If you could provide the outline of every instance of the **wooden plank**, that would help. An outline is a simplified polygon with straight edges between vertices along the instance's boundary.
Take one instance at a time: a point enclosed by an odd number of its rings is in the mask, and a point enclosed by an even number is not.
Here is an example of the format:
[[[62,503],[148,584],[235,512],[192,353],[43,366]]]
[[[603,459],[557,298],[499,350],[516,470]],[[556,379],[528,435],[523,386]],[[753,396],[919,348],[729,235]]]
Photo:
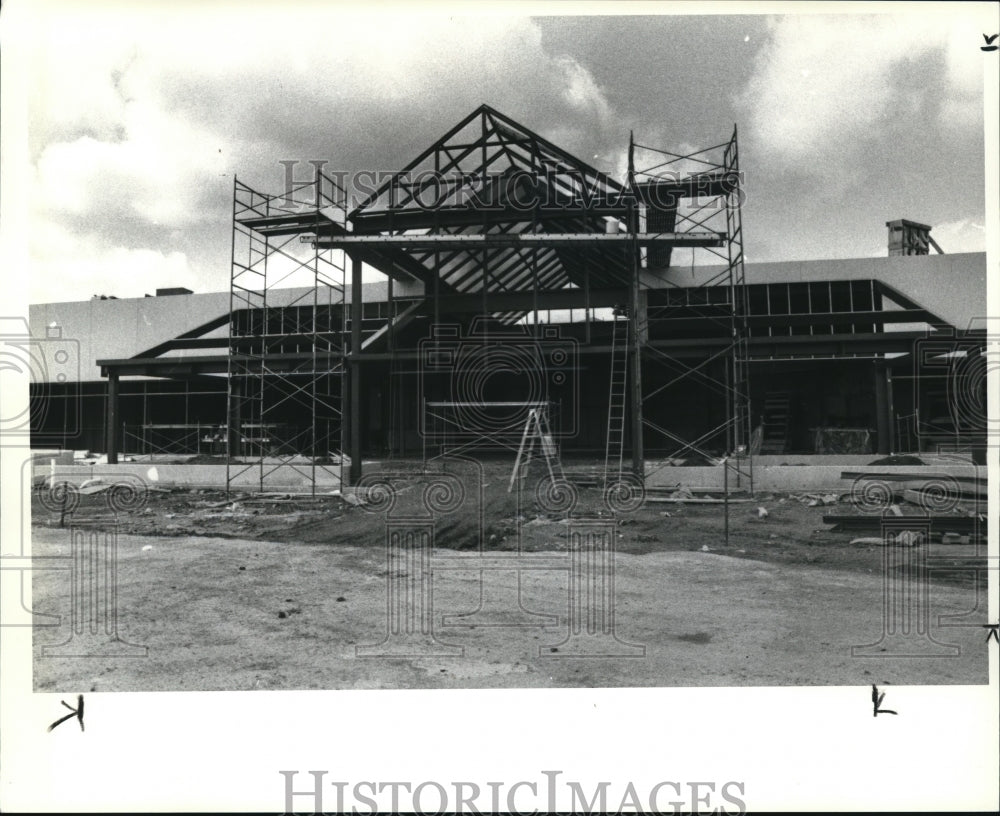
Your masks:
[[[727,503],[726,499],[712,498],[679,498],[652,496],[647,495],[644,501],[652,503],[704,504],[708,504],[719,505]],[[741,503],[752,503],[756,500],[747,498],[732,498],[728,499],[728,504]]]
[[[887,481],[907,481],[920,482],[940,479],[945,480],[952,479],[961,483],[986,484],[985,477],[955,475],[940,473],[915,473],[909,472],[905,473],[891,472],[865,472],[845,471],[840,474],[840,479],[875,479]]]
[[[963,516],[942,516],[904,515],[902,516],[892,516],[892,523],[894,527],[910,522],[922,525],[929,522],[932,532],[947,532],[970,533],[975,532],[977,528],[977,520],[973,517]],[[825,524],[837,525],[843,528],[853,530],[881,529],[882,517],[877,515],[868,516],[854,515],[838,515],[825,515],[821,518]],[[983,521],[978,523],[979,530],[985,534],[986,523]]]
[[[341,248],[363,246],[422,248],[513,247],[597,246],[617,247],[636,244],[641,246],[664,244],[686,247],[719,247],[724,245],[724,235],[707,231],[665,233],[497,233],[465,234],[378,235],[341,234],[337,235],[303,235],[299,240],[320,248]],[[294,231],[303,231],[295,226]]]

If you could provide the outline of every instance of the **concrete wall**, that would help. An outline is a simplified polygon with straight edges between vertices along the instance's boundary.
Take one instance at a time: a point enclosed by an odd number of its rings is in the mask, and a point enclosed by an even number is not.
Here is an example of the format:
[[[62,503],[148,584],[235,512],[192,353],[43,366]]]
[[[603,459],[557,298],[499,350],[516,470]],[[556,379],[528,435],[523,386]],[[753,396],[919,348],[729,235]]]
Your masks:
[[[897,290],[927,310],[959,329],[967,329],[971,321],[984,316],[986,299],[986,253],[958,253],[957,254],[755,263],[745,265],[745,275],[747,284],[796,283],[810,281],[878,280]],[[669,285],[688,287],[701,285],[718,274],[725,267],[712,265],[692,267],[673,267],[643,276],[649,288],[663,288]]]
[[[226,465],[168,465],[144,463],[140,464],[55,466],[54,471],[48,462],[39,462],[33,469],[33,477],[56,475],[56,479],[78,485],[88,479],[99,478],[106,483],[113,483],[117,480],[130,483],[143,483],[153,486],[194,487],[224,489],[226,485]],[[264,492],[277,491],[310,491],[311,485],[306,467],[268,465],[263,488]],[[340,488],[341,484],[337,467],[328,469],[316,468],[316,491],[327,493]],[[237,475],[234,467],[233,486],[248,491],[260,491],[260,469],[255,467]]]
[[[68,364],[55,365],[48,359],[54,355],[46,353],[47,363],[42,370],[33,373],[33,381],[54,382],[63,372],[76,381],[96,381],[102,379],[96,359],[129,358],[227,313],[230,308],[229,292],[216,292],[142,298],[130,298],[31,305],[29,309],[30,336],[45,341],[45,346],[57,346],[71,352]],[[288,305],[301,300],[312,289],[290,288],[274,290],[268,294],[269,302],[275,306]],[[387,285],[381,282],[363,284],[364,302],[378,302],[387,300]],[[412,297],[422,295],[422,284],[405,285],[394,282],[394,297]],[[224,353],[224,349],[173,351],[168,356],[175,358]],[[208,337],[227,337],[229,327],[225,325],[203,336]],[[59,330],[60,338],[48,337],[49,327]],[[352,288],[348,285],[345,296],[349,302]],[[311,303],[313,298],[309,294],[304,303]]]
[[[95,360],[130,357],[229,312],[229,292],[43,304],[29,307],[30,336],[47,341],[48,348],[62,347],[71,353],[68,364],[53,365],[46,352],[47,365],[33,375],[34,381],[54,382],[62,374],[79,381],[100,381],[100,371]],[[983,314],[986,295],[986,253],[965,253],[949,255],[906,256],[836,260],[797,261],[746,265],[747,283],[768,283],[875,279],[886,283],[961,330]],[[658,288],[668,285],[696,286],[718,273],[721,266],[701,266],[693,268],[670,268],[645,277],[648,286]],[[276,289],[268,295],[273,305],[289,305],[310,289]],[[367,303],[387,300],[387,284],[381,282],[364,284],[363,298]],[[394,284],[395,297],[416,297],[422,294],[422,284]],[[171,351],[170,357],[195,356],[219,350]],[[204,336],[226,337],[226,325]],[[47,338],[48,326],[60,331],[61,339]]]
[[[755,492],[767,491],[790,492],[850,492],[852,480],[840,478],[843,471],[867,473],[891,473],[908,474],[925,472],[927,477],[940,474],[965,477],[980,477],[986,484],[986,468],[973,465],[891,466],[833,465],[760,465],[755,460],[753,468],[753,482]],[[723,488],[725,475],[722,467],[666,467],[654,470],[656,463],[647,463],[647,488],[672,488],[676,486]],[[730,470],[729,483],[730,489],[745,488],[747,484],[738,484],[734,473]]]
[[[755,491],[802,492],[849,492],[852,482],[839,476],[844,471],[871,473],[924,473],[928,476],[941,474],[963,477],[980,477],[986,484],[986,468],[973,465],[871,466],[846,464],[826,465],[762,465],[755,463],[753,473]],[[114,465],[56,465],[54,471],[56,478],[78,485],[87,479],[100,478],[109,483],[118,478],[143,482],[156,486],[202,487],[224,488],[226,483],[226,465],[171,465],[135,463]],[[657,467],[656,463],[647,463],[647,488],[672,488],[677,486],[722,488],[724,483],[723,467]],[[280,466],[269,472],[264,485],[264,491],[309,491],[308,473],[290,466]],[[316,470],[316,491],[329,492],[341,487],[337,467]],[[252,468],[233,479],[235,487],[251,491],[260,490],[259,469]],[[54,472],[48,462],[36,461],[32,475],[47,477]],[[730,489],[740,487],[730,471]]]

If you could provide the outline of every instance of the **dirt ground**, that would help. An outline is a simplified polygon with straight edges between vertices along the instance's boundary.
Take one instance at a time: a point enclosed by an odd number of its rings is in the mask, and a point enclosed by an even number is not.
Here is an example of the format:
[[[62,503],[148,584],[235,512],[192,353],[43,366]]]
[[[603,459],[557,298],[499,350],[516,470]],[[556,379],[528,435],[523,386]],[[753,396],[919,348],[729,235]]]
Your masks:
[[[427,515],[429,478],[400,468],[389,477],[397,500],[388,515],[374,492],[362,507],[351,497],[252,496],[201,490],[163,490],[111,513],[103,493],[87,494],[60,527],[59,514],[37,500],[33,504],[33,555],[69,556],[72,531],[117,529],[117,634],[124,642],[147,647],[145,656],[122,657],[123,647],[104,657],[43,656],[42,648],[75,638],[81,645],[109,638],[72,630],[70,571],[33,570],[33,608],[38,613],[62,616],[59,626],[35,625],[35,689],[60,692],[176,690],[794,685],[971,684],[988,682],[981,624],[985,623],[984,575],[963,569],[984,562],[971,544],[921,544],[931,564],[925,608],[930,627],[893,640],[883,639],[884,546],[850,543],[859,533],[832,531],[821,516],[858,512],[844,496],[830,506],[796,495],[764,493],[730,505],[728,544],[722,505],[665,501],[666,491],[649,496],[639,509],[618,516],[614,581],[616,634],[599,657],[572,657],[558,650],[567,637],[570,585],[567,569],[529,569],[526,558],[568,554],[567,515],[540,504],[532,489],[508,494],[509,462],[451,466],[448,488],[461,494],[459,510],[435,512],[434,553],[449,555],[447,570],[433,567],[434,656],[364,657],[355,648],[380,643],[387,631],[386,519]],[[610,517],[596,488],[579,487],[574,514]],[[516,556],[510,568],[477,570],[477,556]],[[852,648],[871,644],[873,656],[853,656]]]

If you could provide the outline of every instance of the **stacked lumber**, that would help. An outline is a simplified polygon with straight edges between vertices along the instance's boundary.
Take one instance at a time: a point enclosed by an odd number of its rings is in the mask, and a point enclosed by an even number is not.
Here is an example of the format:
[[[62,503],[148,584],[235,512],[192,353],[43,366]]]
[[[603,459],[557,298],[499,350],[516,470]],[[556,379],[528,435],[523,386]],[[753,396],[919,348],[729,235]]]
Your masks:
[[[901,495],[908,490],[916,494],[945,490],[953,494],[958,498],[971,500],[987,498],[987,482],[985,477],[956,475],[936,473],[890,472],[862,472],[846,471],[841,473],[841,478],[856,481],[876,481],[887,485],[893,492]]]
[[[985,478],[940,473],[898,470],[883,472],[865,472],[843,471],[840,478],[853,480],[852,498],[863,507],[867,499],[879,494],[884,500],[884,507],[868,507],[871,512],[851,515],[841,514],[823,515],[823,523],[834,525],[833,531],[868,532],[881,532],[883,517],[891,517],[895,528],[904,529],[907,522],[912,522],[915,529],[929,525],[932,538],[947,543],[979,542],[985,540],[987,527],[985,509],[987,486]],[[921,508],[918,513],[905,513],[902,507],[908,504]],[[877,490],[868,491],[877,484]],[[969,503],[975,509],[967,509]]]
[[[922,526],[929,522],[932,534],[950,532],[964,535],[985,534],[986,521],[984,516],[960,516],[890,515],[895,526],[905,526],[905,522],[913,522],[915,527]],[[854,515],[832,514],[823,516],[823,523],[836,525],[835,530],[858,532],[877,532],[881,529],[882,515]]]

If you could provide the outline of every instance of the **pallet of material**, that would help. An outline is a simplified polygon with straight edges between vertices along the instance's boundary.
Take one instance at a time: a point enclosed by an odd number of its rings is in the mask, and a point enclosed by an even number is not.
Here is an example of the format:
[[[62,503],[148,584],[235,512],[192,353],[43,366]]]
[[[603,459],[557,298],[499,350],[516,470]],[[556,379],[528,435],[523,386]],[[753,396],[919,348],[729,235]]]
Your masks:
[[[985,495],[987,491],[987,481],[985,473],[982,477],[968,476],[957,476],[946,474],[886,473],[866,473],[850,471],[841,472],[841,479],[889,482],[900,484],[901,488],[919,489],[929,487],[933,485],[948,485],[956,489],[960,495],[976,497]]]
[[[980,533],[985,536],[986,522],[975,517],[965,516],[931,516],[921,515],[897,516],[886,516],[891,519],[894,527],[903,525],[907,522],[913,522],[915,526],[921,526],[929,522],[932,533],[952,532],[962,534],[970,534]],[[840,530],[861,531],[877,531],[881,529],[882,516],[874,515],[823,515],[824,524],[836,525]]]
[[[895,472],[865,472],[845,471],[840,473],[841,479],[871,479],[887,481],[911,481],[915,482],[937,480],[953,480],[960,483],[986,484],[985,474],[983,477],[933,473]]]
[[[679,484],[671,487],[646,487],[645,490],[646,495],[671,495],[682,489],[686,490],[692,494],[711,496],[725,494],[727,490],[723,487],[712,486],[696,487],[684,487]],[[749,493],[745,488],[729,488],[728,494],[731,496],[748,497]]]
[[[646,495],[644,501],[654,503],[673,503],[696,504],[725,504],[727,500],[723,498],[705,497],[674,497],[654,496]],[[729,498],[727,502],[731,504],[738,503],[751,503],[756,500],[749,498]]]
[[[905,488],[901,490],[894,490],[892,495],[896,498],[901,499],[908,503],[923,507],[929,504],[933,507],[940,498],[932,492],[925,492],[918,489]],[[980,508],[985,508],[986,494],[963,494],[957,498],[967,502],[974,501],[978,502]]]

